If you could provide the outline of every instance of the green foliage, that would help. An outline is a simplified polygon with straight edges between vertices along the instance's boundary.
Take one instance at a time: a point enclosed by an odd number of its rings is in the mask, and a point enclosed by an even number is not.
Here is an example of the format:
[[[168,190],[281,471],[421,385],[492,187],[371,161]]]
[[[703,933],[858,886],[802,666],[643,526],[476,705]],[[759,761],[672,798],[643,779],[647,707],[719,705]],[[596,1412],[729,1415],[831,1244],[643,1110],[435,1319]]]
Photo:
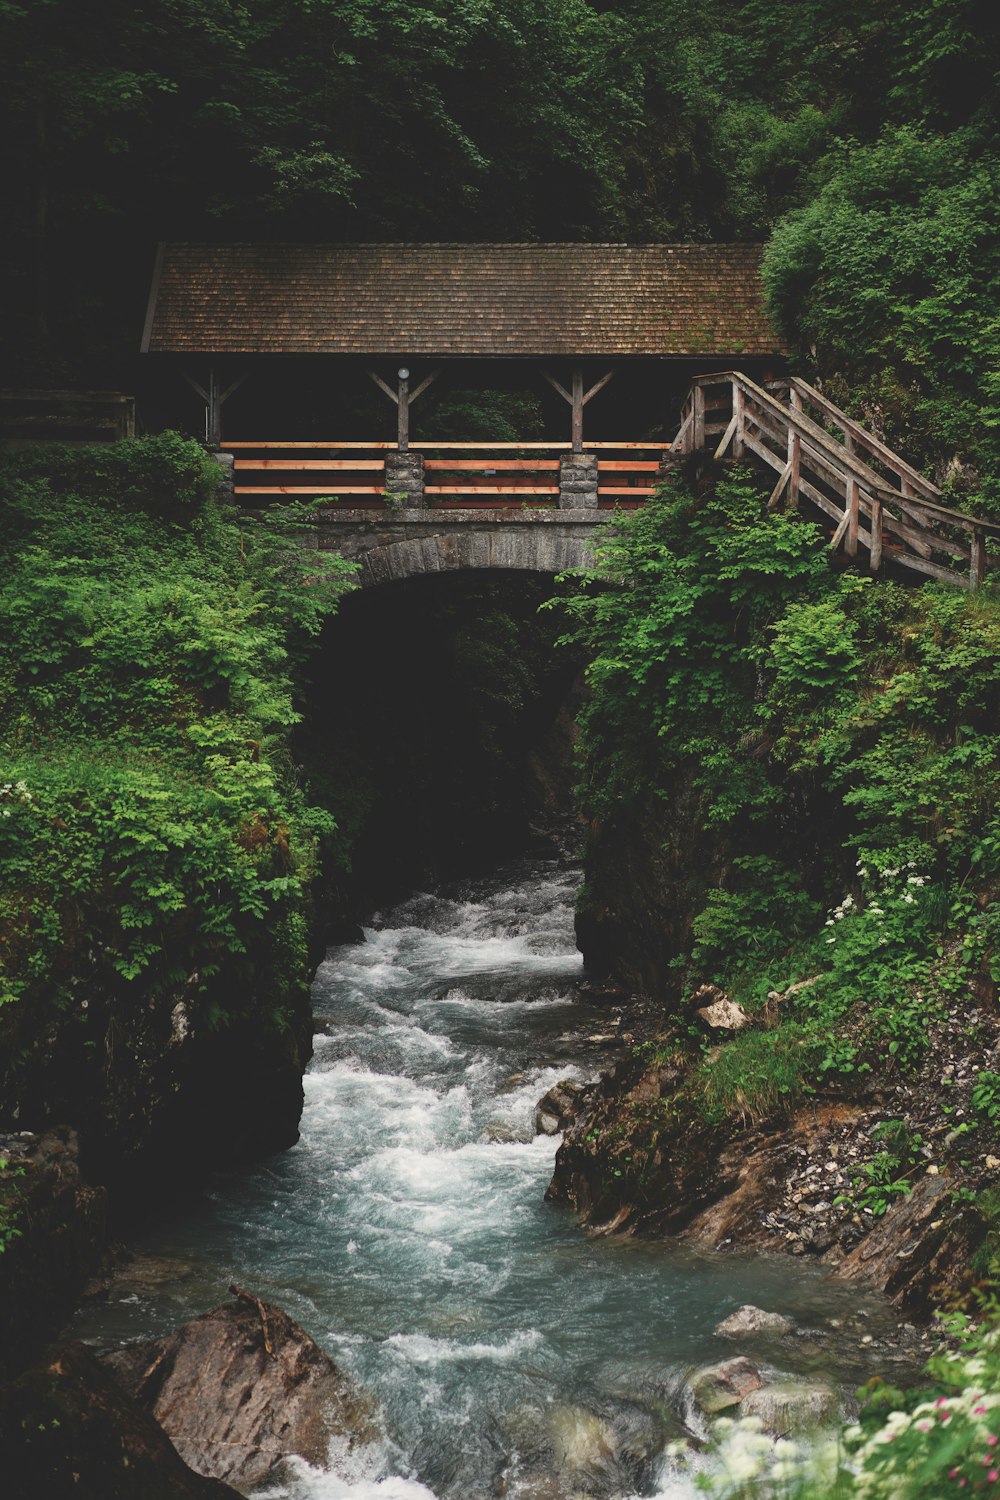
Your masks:
[[[1000,1421],[1000,1337],[996,1301],[988,1299],[979,1324],[957,1315],[944,1320],[948,1339],[928,1363],[921,1382],[906,1392],[878,1379],[869,1382],[858,1421],[825,1436],[796,1441],[764,1435],[759,1419],[715,1421],[707,1454],[697,1481],[699,1489],[714,1500],[888,1500],[933,1500],[953,1494],[992,1495],[1000,1481]],[[685,1444],[673,1446],[682,1462],[686,1457]]]
[[[972,1108],[979,1120],[987,1123],[994,1128],[1000,1125],[1000,1074],[984,1069],[979,1072],[971,1093]]]
[[[888,1120],[878,1125],[874,1133],[875,1139],[885,1143],[882,1148],[856,1171],[853,1192],[835,1201],[848,1204],[856,1210],[868,1210],[874,1218],[882,1217],[898,1196],[905,1196],[911,1189],[915,1173],[924,1166],[922,1136],[902,1120]]]
[[[22,1206],[19,1179],[24,1176],[24,1167],[12,1165],[9,1158],[0,1155],[0,1255],[4,1254],[15,1240],[22,1236],[23,1232],[19,1224]]]
[[[701,1109],[705,1119],[714,1125],[728,1118],[753,1124],[785,1113],[807,1092],[813,1040],[800,1024],[789,1022],[772,1031],[748,1030],[735,1035],[722,1046],[717,1057],[704,1063],[700,1071],[703,1099]]]
[[[996,307],[1000,284],[1000,260],[996,248],[1000,223],[1000,157],[971,131],[939,136],[910,124],[891,127],[876,143],[839,142],[816,168],[817,188],[805,206],[787,215],[774,229],[765,260],[765,281],[773,307],[790,331],[817,348],[822,371],[842,373],[853,411],[874,422],[916,463],[947,469],[957,499],[995,512],[1000,502],[1000,450],[995,412],[1000,339]]]
[[[130,996],[137,1007],[183,991],[197,1023],[217,1027],[232,1018],[213,1012],[212,989],[223,972],[249,1005],[266,1003],[259,1020],[280,1030],[284,1006],[307,978],[307,919],[319,837],[331,827],[329,816],[307,806],[289,764],[288,733],[298,718],[292,695],[292,659],[349,582],[343,564],[311,561],[305,573],[293,537],[271,525],[242,529],[215,501],[218,471],[196,446],[169,435],[102,448],[11,457],[0,471],[0,515],[10,517],[17,544],[6,552],[0,602],[0,1001],[6,1002],[9,1060],[16,1076],[27,1028],[44,1027],[53,1008],[84,1034],[99,1035],[101,1018],[87,1012],[95,997]]]
[[[796,936],[804,936],[814,924],[820,908],[806,893],[792,871],[765,854],[736,857],[731,866],[728,886],[708,890],[704,905],[692,922],[691,962],[696,972],[715,982],[738,971],[745,965],[753,969],[784,954]]]
[[[1000,609],[995,600],[930,585],[914,590],[834,574],[806,521],[766,514],[762,498],[745,479],[728,475],[707,495],[673,490],[636,517],[622,518],[596,555],[600,591],[583,579],[567,603],[571,638],[592,651],[592,697],[583,719],[584,810],[594,819],[645,815],[652,787],[694,840],[714,830],[721,876],[677,888],[690,905],[688,945],[673,956],[691,988],[710,979],[762,1017],[768,1029],[739,1034],[699,1073],[707,1117],[759,1118],[813,1092],[849,1090],[871,1071],[913,1076],[926,1055],[929,1029],[980,966],[996,963],[1000,940],[995,901],[976,902],[968,884],[997,870],[995,808],[1000,797]]]
[[[419,409],[419,431],[442,439],[463,442],[515,442],[542,436],[544,431],[540,402],[536,396],[526,391],[483,390],[479,391],[452,390],[435,403],[429,403],[427,409]]]

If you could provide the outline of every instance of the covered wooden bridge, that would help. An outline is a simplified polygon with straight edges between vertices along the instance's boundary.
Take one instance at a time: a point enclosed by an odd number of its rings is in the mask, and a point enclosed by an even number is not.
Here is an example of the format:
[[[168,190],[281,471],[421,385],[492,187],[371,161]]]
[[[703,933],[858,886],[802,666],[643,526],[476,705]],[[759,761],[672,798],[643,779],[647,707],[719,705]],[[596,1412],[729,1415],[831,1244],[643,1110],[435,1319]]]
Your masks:
[[[749,245],[470,244],[245,244],[167,244],[159,248],[142,344],[151,366],[192,390],[202,408],[205,440],[233,470],[235,494],[246,508],[289,495],[316,501],[319,543],[363,560],[364,583],[456,568],[526,568],[554,572],[584,561],[591,528],[609,508],[642,504],[676,457],[701,451],[755,462],[774,472],[771,506],[806,504],[827,527],[830,547],[875,572],[884,568],[978,587],[994,560],[1000,529],[947,508],[937,487],[808,384],[784,372],[785,348],[766,315],[760,279],[760,247]],[[510,384],[548,394],[550,436],[476,442],[411,433],[413,406],[444,386],[477,382],[487,389]],[[377,392],[384,430],[359,432],[357,391]]]
[[[407,505],[532,504],[575,508],[641,501],[651,490],[677,430],[676,413],[693,373],[739,365],[764,380],[780,369],[783,347],[765,312],[760,281],[760,247],[751,245],[472,244],[244,245],[165,244],[158,253],[142,346],[153,364],[174,368],[202,403],[205,440],[234,457],[237,492],[245,504],[283,493],[375,507],[404,499]],[[535,391],[548,402],[545,438],[467,442],[430,432],[414,440],[412,417],[440,390],[473,384]],[[381,432],[357,430],[358,393],[373,390],[383,407]]]

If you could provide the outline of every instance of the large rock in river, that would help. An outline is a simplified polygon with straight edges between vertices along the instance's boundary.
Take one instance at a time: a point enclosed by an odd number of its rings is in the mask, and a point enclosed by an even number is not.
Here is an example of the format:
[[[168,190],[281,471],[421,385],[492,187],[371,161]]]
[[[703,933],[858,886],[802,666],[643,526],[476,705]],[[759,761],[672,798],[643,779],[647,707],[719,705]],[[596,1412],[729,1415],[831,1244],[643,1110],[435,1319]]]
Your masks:
[[[356,1389],[300,1326],[280,1309],[240,1292],[235,1301],[210,1311],[161,1340],[124,1347],[103,1359],[125,1388],[160,1424],[183,1459],[197,1472],[246,1488],[265,1480],[283,1460],[295,1454],[313,1463],[326,1463],[330,1438],[345,1437],[349,1447],[373,1441],[378,1436],[372,1399]]]

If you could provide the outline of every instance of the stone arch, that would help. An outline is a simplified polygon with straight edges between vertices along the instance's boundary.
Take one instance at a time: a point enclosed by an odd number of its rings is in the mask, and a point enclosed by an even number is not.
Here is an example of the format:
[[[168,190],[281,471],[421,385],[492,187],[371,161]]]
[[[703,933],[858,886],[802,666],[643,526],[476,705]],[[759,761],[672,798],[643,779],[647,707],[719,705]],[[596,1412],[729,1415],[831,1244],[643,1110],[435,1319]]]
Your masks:
[[[355,555],[361,566],[358,581],[362,588],[422,575],[461,570],[515,570],[555,574],[584,565],[589,561],[593,527],[587,527],[574,534],[567,528],[549,525],[515,526],[506,524],[488,529],[443,533],[394,541],[358,550]]]

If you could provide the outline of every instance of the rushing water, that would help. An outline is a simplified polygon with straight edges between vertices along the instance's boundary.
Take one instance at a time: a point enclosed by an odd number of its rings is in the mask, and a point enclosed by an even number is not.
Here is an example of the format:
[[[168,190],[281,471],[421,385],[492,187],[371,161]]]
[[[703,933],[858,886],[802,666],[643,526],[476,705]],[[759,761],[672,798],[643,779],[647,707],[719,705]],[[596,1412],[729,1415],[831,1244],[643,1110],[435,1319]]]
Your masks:
[[[567,1495],[688,1494],[662,1455],[675,1429],[685,1371],[734,1351],[711,1333],[717,1321],[745,1301],[783,1310],[813,1328],[858,1307],[856,1294],[836,1294],[818,1274],[785,1259],[704,1255],[676,1247],[586,1238],[568,1212],[543,1202],[557,1141],[533,1133],[535,1102],[559,1078],[590,1078],[609,1055],[606,1020],[575,991],[582,972],[571,925],[577,873],[536,865],[460,891],[417,897],[372,921],[364,944],[331,950],[316,979],[314,1000],[318,1029],[299,1146],[256,1170],[221,1180],[199,1206],[141,1248],[187,1262],[184,1272],[151,1292],[118,1284],[106,1306],[88,1314],[79,1331],[103,1341],[154,1335],[220,1301],[232,1279],[283,1305],[380,1404],[385,1440],[360,1454],[331,1454],[331,1471],[300,1469],[267,1495],[356,1500],[458,1500],[508,1494],[558,1500]],[[784,1363],[822,1359],[818,1345],[801,1339]]]

